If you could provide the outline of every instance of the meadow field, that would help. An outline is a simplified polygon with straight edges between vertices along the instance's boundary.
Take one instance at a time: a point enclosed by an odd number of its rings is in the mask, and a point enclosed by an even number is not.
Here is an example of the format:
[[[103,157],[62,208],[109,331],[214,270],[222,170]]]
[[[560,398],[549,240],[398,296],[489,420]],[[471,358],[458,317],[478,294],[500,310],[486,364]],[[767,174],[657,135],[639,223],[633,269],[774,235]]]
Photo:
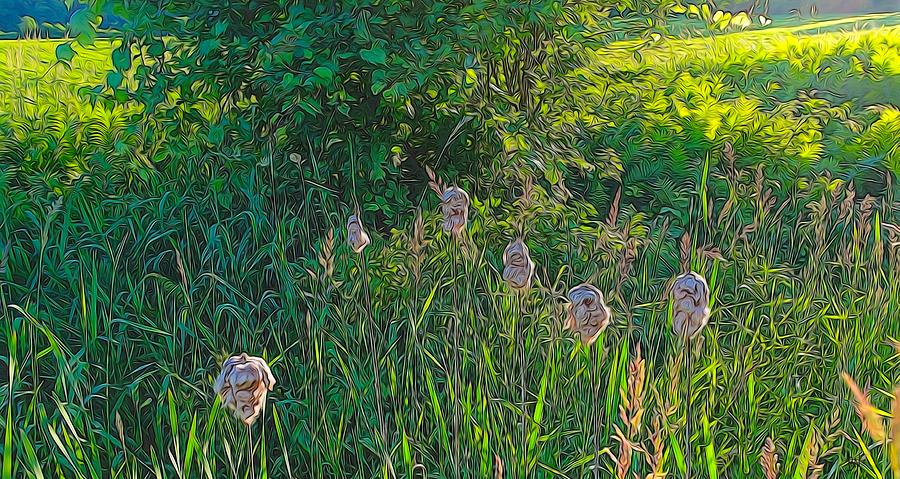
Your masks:
[[[2,479],[63,477],[516,478],[900,478],[900,211],[897,204],[900,147],[900,13],[822,20],[777,19],[768,28],[702,33],[687,25],[675,35],[577,43],[554,81],[537,81],[541,138],[513,112],[491,105],[505,94],[482,83],[492,70],[468,65],[458,74],[465,105],[491,114],[466,121],[444,93],[398,96],[398,81],[378,91],[414,119],[429,107],[456,115],[433,156],[413,147],[377,151],[334,134],[326,143],[250,151],[229,147],[217,126],[230,106],[251,115],[269,91],[217,97],[180,74],[193,65],[181,62],[165,87],[153,63],[178,62],[177,54],[153,53],[153,44],[133,47],[122,69],[119,40],[100,39],[58,62],[61,40],[0,40],[0,319]],[[223,406],[212,387],[225,358],[243,352],[266,359],[277,382],[260,420],[245,429]],[[711,318],[699,339],[686,344],[673,333],[669,287],[686,266],[707,278]],[[611,324],[591,348],[564,329],[567,290],[584,281],[600,287],[612,312]],[[463,186],[472,200],[465,234],[456,238],[442,230],[440,200],[428,186]],[[505,246],[523,236],[536,267],[530,291],[512,292],[501,276]],[[361,255],[348,248],[346,226],[350,214],[359,214],[373,242]],[[395,129],[411,144],[428,136],[409,119]],[[475,149],[497,130],[504,133],[493,156]],[[304,125],[321,105],[296,97]],[[347,161],[331,171],[323,159],[333,146]],[[272,93],[296,80],[279,72]],[[136,102],[142,90],[155,89],[159,100]],[[271,128],[274,145],[295,131]],[[843,372],[862,388],[856,400]]]

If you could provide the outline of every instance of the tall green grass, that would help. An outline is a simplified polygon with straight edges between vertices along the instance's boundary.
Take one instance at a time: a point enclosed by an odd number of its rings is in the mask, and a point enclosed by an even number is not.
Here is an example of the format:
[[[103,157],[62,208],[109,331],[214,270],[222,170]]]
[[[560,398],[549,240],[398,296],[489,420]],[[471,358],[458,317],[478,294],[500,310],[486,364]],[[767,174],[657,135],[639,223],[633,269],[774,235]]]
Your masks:
[[[453,444],[459,441],[462,477],[492,477],[500,463],[509,477],[590,477],[597,452],[601,477],[645,477],[653,471],[680,478],[689,453],[695,477],[764,477],[759,460],[766,438],[773,438],[784,477],[884,477],[890,463],[885,452],[866,443],[839,372],[850,371],[884,410],[898,378],[898,355],[890,341],[900,339],[900,262],[892,175],[870,180],[870,172],[893,172],[899,129],[895,97],[823,99],[804,93],[813,83],[875,85],[896,81],[896,29],[777,38],[762,46],[751,37],[729,36],[683,50],[671,61],[672,43],[636,58],[634,69],[653,69],[638,79],[604,78],[585,65],[578,121],[609,122],[609,143],[627,166],[623,199],[588,198],[593,207],[533,216],[528,198],[509,208],[473,176],[462,178],[474,198],[468,236],[458,253],[439,225],[435,198],[424,201],[421,229],[375,230],[364,264],[343,244],[347,205],[340,205],[310,151],[303,165],[293,165],[288,153],[225,162],[223,152],[199,152],[195,170],[167,171],[125,111],[92,104],[81,88],[103,82],[107,51],[81,52],[72,69],[52,65],[53,43],[0,44],[2,104],[0,152],[0,302],[4,380],[0,384],[3,433],[2,477],[248,477],[251,470],[259,477],[452,477]],[[215,401],[211,386],[225,357],[243,351],[265,357],[279,383],[251,437]],[[712,319],[689,371],[683,346],[673,335],[665,287],[679,269],[679,239],[686,229],[693,233],[692,268],[706,276],[712,291]],[[595,283],[608,294],[615,322],[590,352],[562,331],[564,291],[581,280]],[[520,305],[500,277],[502,251],[509,239],[510,212],[532,219],[526,239],[537,267],[535,286]],[[451,328],[460,317],[460,384],[453,387]],[[524,342],[526,407],[520,407],[517,341]],[[682,439],[686,418],[684,390],[693,396],[691,450]],[[599,451],[594,450],[594,403],[600,412]],[[736,157],[730,160],[720,147],[724,137],[735,143]],[[378,418],[375,387],[384,399],[384,418]],[[377,439],[382,419],[389,462]],[[604,53],[596,61],[632,68]],[[520,417],[526,416],[527,440],[522,451]],[[591,375],[600,380],[599,396],[591,395]],[[459,437],[453,437],[453,415],[461,417]],[[629,395],[639,381],[644,384],[640,398]],[[364,211],[363,221],[373,226],[375,214]]]

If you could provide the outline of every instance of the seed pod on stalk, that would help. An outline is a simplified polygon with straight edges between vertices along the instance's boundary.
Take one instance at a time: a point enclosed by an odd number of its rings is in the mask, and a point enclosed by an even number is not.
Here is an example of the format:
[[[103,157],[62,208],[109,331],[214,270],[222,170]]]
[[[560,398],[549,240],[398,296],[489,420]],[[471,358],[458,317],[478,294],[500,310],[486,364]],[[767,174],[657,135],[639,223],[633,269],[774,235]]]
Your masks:
[[[235,417],[248,426],[252,425],[261,413],[265,405],[267,392],[272,390],[276,382],[269,367],[263,359],[242,353],[238,356],[232,356],[223,363],[222,370],[215,383],[214,388],[216,392],[222,399],[223,404],[234,413]]]
[[[504,267],[502,275],[504,279],[513,290],[526,290],[530,287],[532,278],[534,271],[534,264],[530,257],[529,250],[527,246],[521,238],[518,238],[509,243],[504,252],[503,259]]]
[[[354,214],[349,217],[347,223],[347,240],[348,244],[355,253],[360,253],[369,245],[371,241],[362,224],[358,216]]]
[[[592,345],[609,324],[611,319],[611,309],[605,304],[603,293],[592,285],[586,283],[573,287],[568,293],[568,315],[563,327],[579,335],[582,342],[586,347]]]
[[[709,303],[710,297],[710,291],[707,282],[699,273],[689,272],[676,277],[671,292],[673,303],[673,327],[675,334],[684,339],[691,339],[697,336],[708,323],[710,315]]]
[[[459,236],[466,227],[468,218],[469,196],[464,190],[456,186],[452,186],[445,189],[441,195],[441,209],[443,217],[443,222],[442,224],[444,231],[450,233],[455,236]]]

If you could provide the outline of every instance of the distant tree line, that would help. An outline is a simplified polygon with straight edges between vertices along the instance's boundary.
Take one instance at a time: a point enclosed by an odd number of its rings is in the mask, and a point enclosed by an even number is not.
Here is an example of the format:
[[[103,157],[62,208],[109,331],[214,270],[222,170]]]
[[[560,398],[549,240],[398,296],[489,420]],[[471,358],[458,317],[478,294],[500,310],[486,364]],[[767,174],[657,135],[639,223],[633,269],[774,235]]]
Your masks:
[[[746,11],[751,10],[755,13],[764,13],[768,15],[780,15],[798,12],[804,14],[815,11],[822,15],[837,14],[856,14],[890,12],[900,10],[900,0],[725,0],[727,1],[714,2],[719,8],[734,11],[741,10]],[[688,3],[702,3],[696,1]]]

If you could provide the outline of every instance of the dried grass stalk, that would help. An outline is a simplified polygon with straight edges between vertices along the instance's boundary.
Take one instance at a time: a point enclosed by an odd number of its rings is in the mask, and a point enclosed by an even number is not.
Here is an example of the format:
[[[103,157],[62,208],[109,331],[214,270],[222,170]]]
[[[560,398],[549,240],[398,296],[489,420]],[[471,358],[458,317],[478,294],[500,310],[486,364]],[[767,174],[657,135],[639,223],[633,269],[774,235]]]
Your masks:
[[[352,215],[348,218],[347,225],[347,240],[348,244],[355,253],[360,253],[371,243],[370,239],[357,215]]]
[[[851,391],[855,399],[855,404],[857,412],[863,423],[864,428],[875,442],[881,443],[885,440],[886,436],[882,419],[874,407],[869,400],[868,396],[861,390],[851,376],[845,372],[841,372],[841,376]]]
[[[321,244],[320,249],[317,256],[318,262],[322,270],[322,280],[330,280],[333,278],[334,268],[334,257],[333,253],[334,243],[334,232],[330,228]]]
[[[568,315],[563,327],[579,335],[584,345],[589,346],[593,344],[609,324],[611,319],[611,309],[605,304],[603,293],[592,285],[586,283],[571,288],[567,295],[569,300]]]
[[[803,472],[801,475],[801,479],[808,479],[818,479],[821,475],[824,469],[824,465],[820,461],[819,453],[820,454],[823,440],[818,430],[814,429],[809,442],[806,448],[809,459],[808,470]]]
[[[640,347],[638,347],[635,357],[629,362],[627,382],[626,383],[627,388],[620,391],[622,399],[620,406],[620,417],[627,426],[627,430],[629,437],[633,438],[638,437],[641,428],[643,416],[645,412],[644,401],[645,363],[641,353]]]
[[[616,479],[628,479],[632,464],[632,453],[634,449],[634,445],[624,433],[620,429],[617,425],[613,424],[614,431],[614,435],[620,443],[620,448],[618,457],[616,457]]]
[[[709,306],[710,292],[706,280],[696,272],[688,272],[676,278],[672,288],[673,310],[673,328],[676,334],[684,339],[691,339],[698,335],[707,324],[709,320],[710,312]]]
[[[529,249],[522,239],[520,238],[509,243],[504,252],[503,259],[504,267],[502,275],[504,279],[513,290],[524,290],[530,287],[534,271],[534,264],[530,257]]]
[[[273,390],[276,381],[264,359],[243,353],[238,356],[232,356],[223,363],[222,370],[215,383],[214,388],[216,392],[222,399],[223,404],[229,409],[233,411],[236,418],[248,425],[252,425],[260,414],[265,404],[267,392]]]
[[[760,462],[762,466],[766,479],[776,479],[779,468],[779,462],[778,464],[779,457],[776,452],[775,445],[772,438],[767,438],[761,452]]]
[[[465,228],[468,220],[469,198],[468,194],[461,188],[454,186],[445,189],[441,196],[441,209],[443,217],[443,230],[454,235],[459,236]]]
[[[414,278],[418,281],[421,274],[421,267],[425,260],[425,250],[427,243],[424,234],[424,221],[421,212],[417,212],[409,242],[409,250],[411,254],[411,260],[410,268]]]
[[[660,424],[660,416],[656,413],[651,421],[651,427],[647,439],[649,446],[642,447],[640,450],[643,454],[648,467],[650,468],[650,472],[645,477],[645,479],[665,479],[666,473],[663,469],[663,459],[665,456],[663,430]]]
[[[891,409],[892,415],[890,422],[890,446],[889,451],[892,470],[895,478],[900,478],[900,385],[894,389],[894,396]]]
[[[735,160],[735,151],[732,142],[726,142],[723,146],[723,150],[722,152],[727,164],[733,167]]]

